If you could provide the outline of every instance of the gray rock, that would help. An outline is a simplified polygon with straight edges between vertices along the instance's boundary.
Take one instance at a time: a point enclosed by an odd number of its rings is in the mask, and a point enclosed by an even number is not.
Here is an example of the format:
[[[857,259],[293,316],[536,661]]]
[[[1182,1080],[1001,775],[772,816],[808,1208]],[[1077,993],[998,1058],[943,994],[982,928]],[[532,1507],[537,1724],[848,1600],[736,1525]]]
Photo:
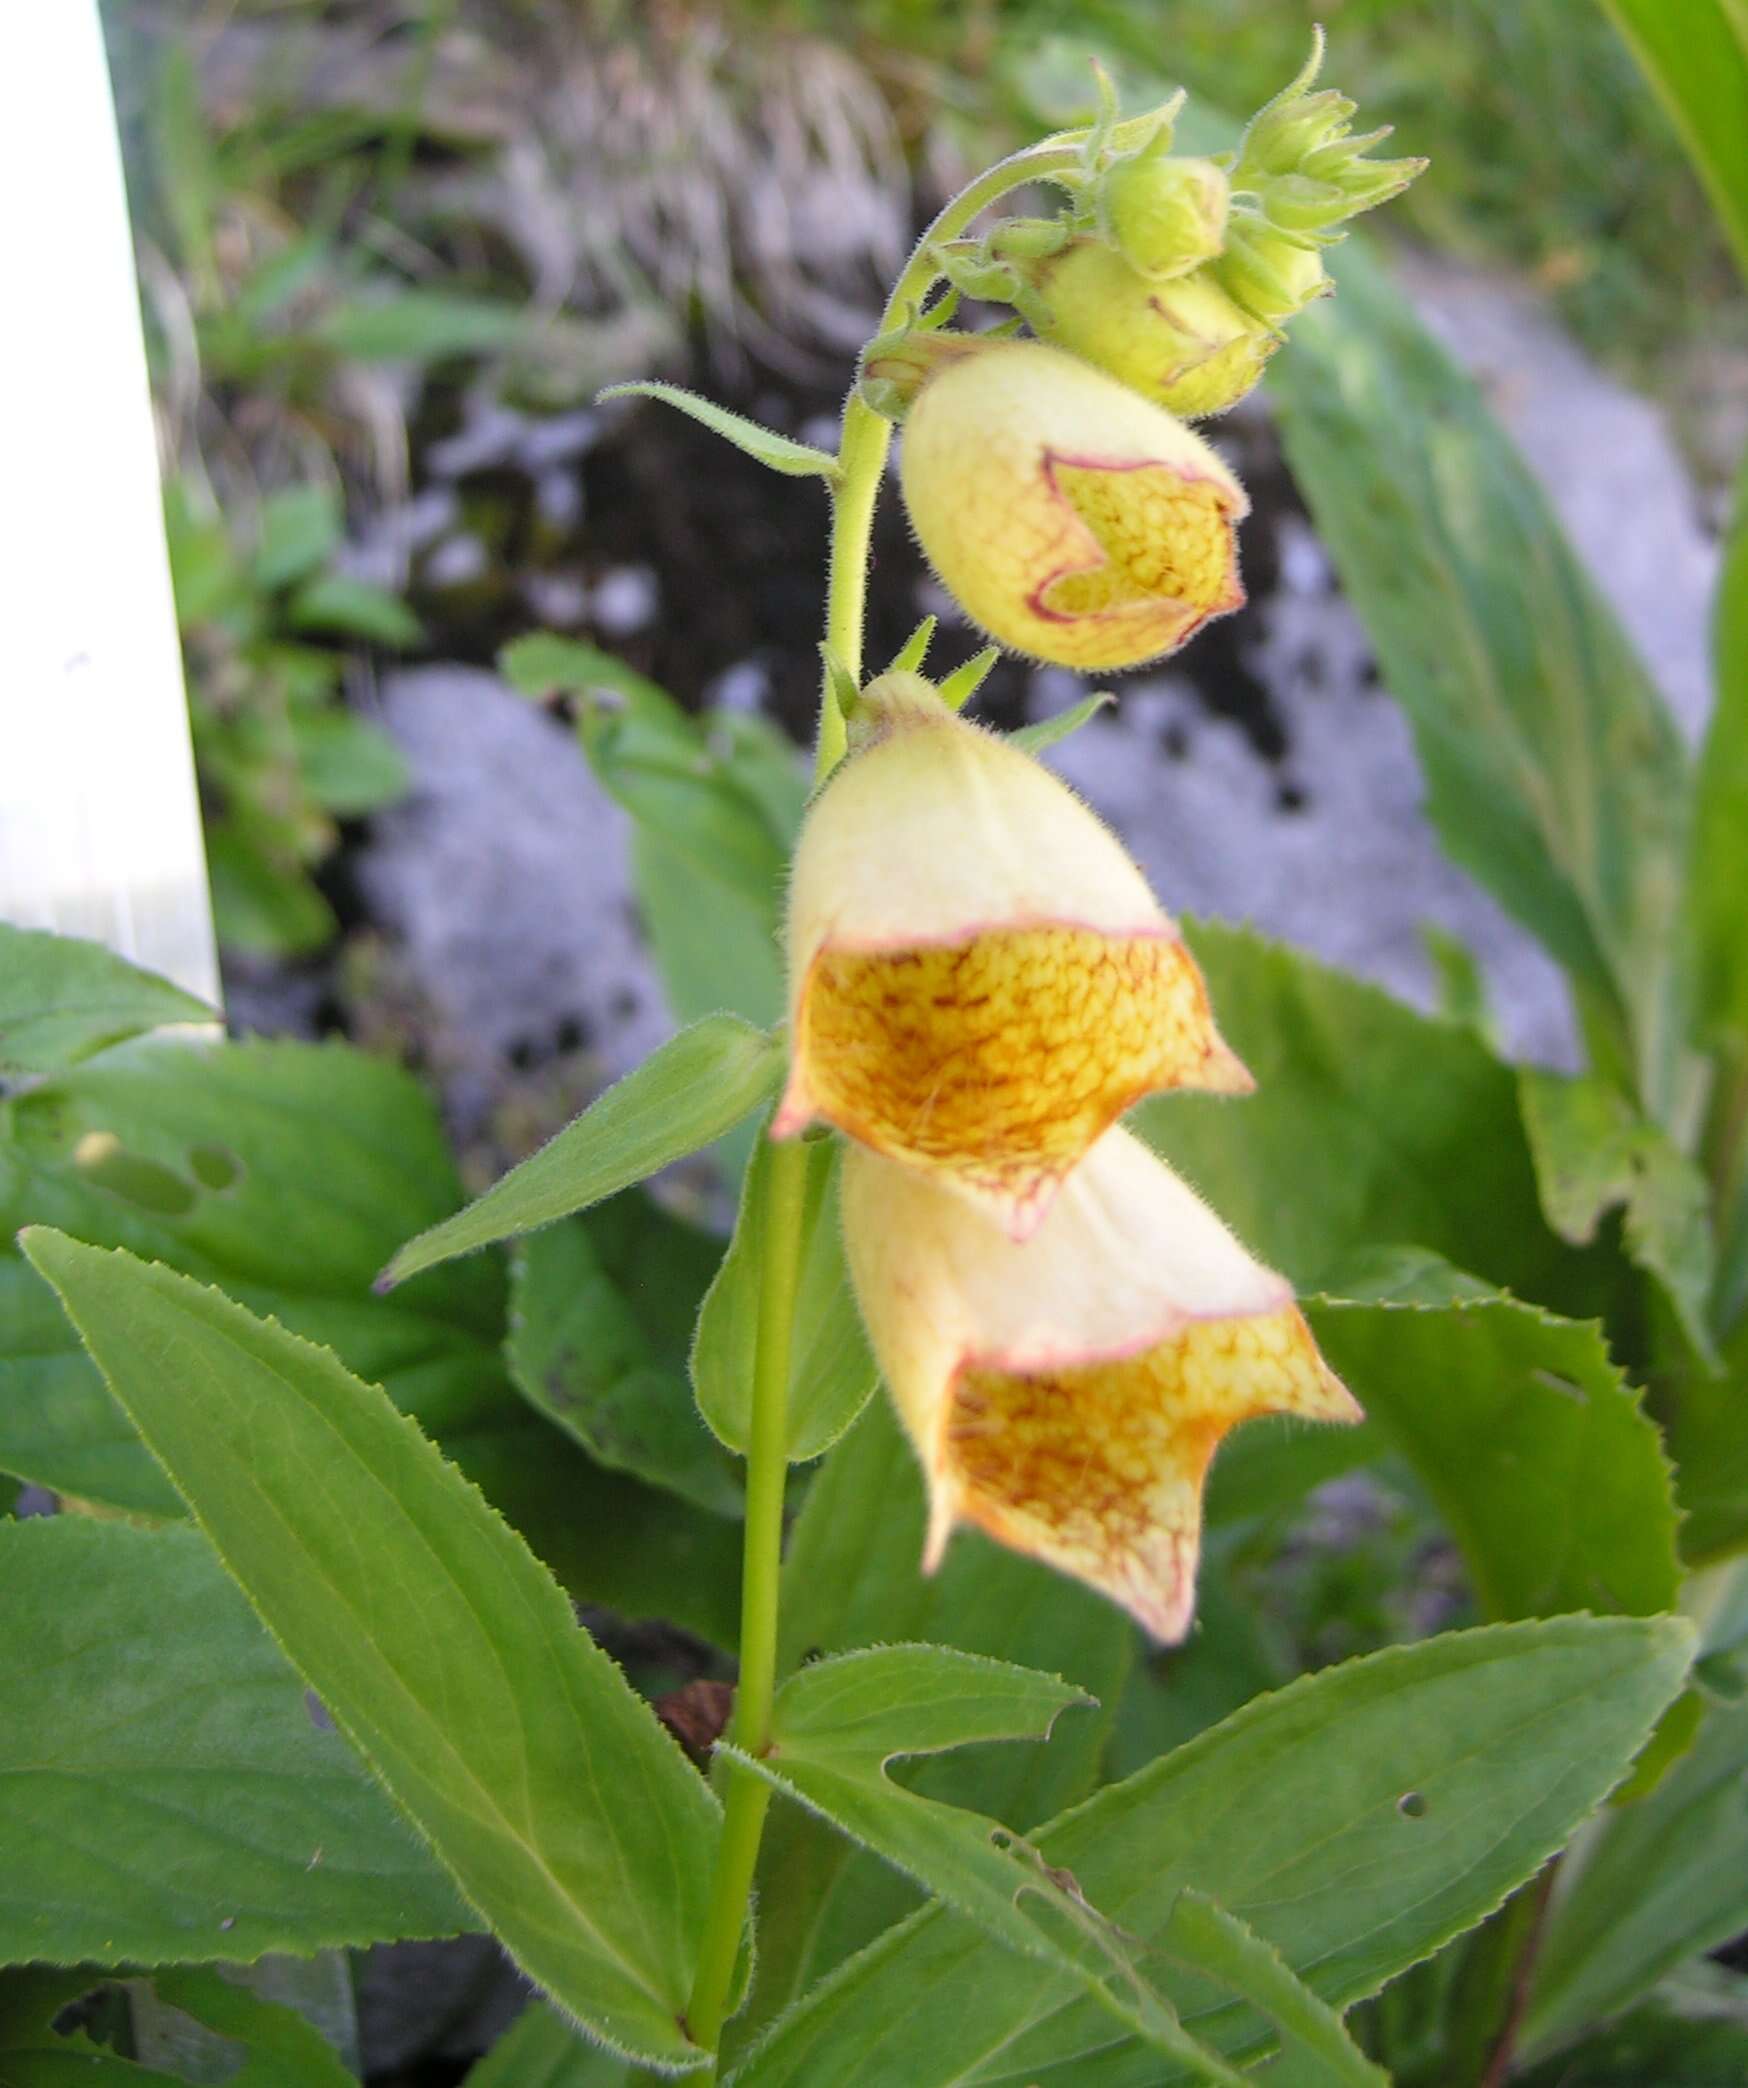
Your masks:
[[[380,817],[357,870],[371,914],[395,940],[435,1024],[428,1046],[457,1118],[464,1124],[481,1120],[509,1064],[579,1033],[610,1078],[627,1069],[667,1033],[668,1020],[638,937],[626,859],[626,817],[597,785],[569,730],[478,669],[437,665],[388,676],[382,688],[383,720],[408,757],[414,781],[408,801]]]

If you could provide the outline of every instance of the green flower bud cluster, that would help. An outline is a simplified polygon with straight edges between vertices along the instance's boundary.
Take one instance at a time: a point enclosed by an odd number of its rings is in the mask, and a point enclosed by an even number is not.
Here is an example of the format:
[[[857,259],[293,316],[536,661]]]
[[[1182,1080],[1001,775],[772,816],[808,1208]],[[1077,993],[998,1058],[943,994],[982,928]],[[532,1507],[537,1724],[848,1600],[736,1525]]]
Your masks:
[[[1080,356],[1181,418],[1200,418],[1228,410],[1256,384],[1291,318],[1333,287],[1322,258],[1346,219],[1399,193],[1426,165],[1422,159],[1373,160],[1366,155],[1389,131],[1352,135],[1353,101],[1332,90],[1311,91],[1324,54],[1319,31],[1309,61],[1295,80],[1256,115],[1235,152],[1208,158],[1172,154],[1173,124],[1181,96],[1159,110],[1141,143],[1118,153],[1113,98],[1088,139],[1083,170],[1069,182],[1076,204],[1060,218],[1007,220],[982,242],[959,241],[938,253],[944,273],[966,295],[1008,302],[1039,337]]]

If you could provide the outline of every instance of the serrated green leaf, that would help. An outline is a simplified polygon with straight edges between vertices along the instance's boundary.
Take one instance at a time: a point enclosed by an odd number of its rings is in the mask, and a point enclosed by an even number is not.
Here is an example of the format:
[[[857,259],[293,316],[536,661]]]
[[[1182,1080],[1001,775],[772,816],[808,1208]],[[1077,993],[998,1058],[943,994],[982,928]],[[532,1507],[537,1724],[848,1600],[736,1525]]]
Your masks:
[[[115,1394],[185,1496],[222,1559],[313,1689],[528,1974],[605,2041],[648,2064],[683,2069],[703,2059],[679,2025],[704,1922],[718,1810],[705,1785],[610,1661],[577,1626],[567,1598],[514,1533],[382,1394],[354,1379],[330,1356],[179,1275],[33,1227],[21,1244],[61,1297]]]
[[[1183,1886],[1193,1884],[1252,1926],[1329,2006],[1344,2009],[1484,1916],[1544,1862],[1617,1781],[1683,1679],[1693,1635],[1679,1620],[1570,1618],[1455,1633],[1332,1668],[1248,1705],[1217,1728],[1071,1812],[1034,1838],[1047,1863],[1070,1871],[1087,1897],[1144,1946],[1158,1934]],[[1111,2088],[1159,2088],[1159,2061],[1137,2044],[1112,2047],[1108,2024],[1047,1965],[1007,1958],[966,1923],[938,1907],[926,1909],[853,1959],[793,2009],[730,2077],[735,2088],[797,2088],[829,2074],[836,2088],[1013,2088],[1048,2077]],[[1177,1998],[1187,2028],[1229,2054],[1259,2050],[1267,2033],[1253,2012],[1187,1980]]]
[[[454,1934],[477,1920],[335,1731],[314,1717],[305,1690],[201,1537],[186,1527],[151,1532],[64,1516],[0,1525],[0,1576],[9,1594],[0,1635],[0,1773],[11,1795],[0,1821],[0,1956],[13,1961],[165,1964]]]
[[[1057,1715],[1081,1698],[1061,1680],[940,1647],[897,1646],[870,1649],[811,1664],[785,1683],[776,1696],[771,1747],[758,1758],[727,1745],[736,1760],[938,1894],[1010,1949],[1067,1973],[1095,2001],[1141,2035],[1151,2048],[1189,2062],[1199,2077],[1239,2088],[1243,2078],[1210,2056],[1205,2061],[1170,2009],[1144,1982],[1128,1938],[1088,1904],[1075,1882],[1009,1841],[997,1821],[976,1812],[935,1802],[889,1780],[884,1770],[896,1756],[931,1753],[977,1741],[1045,1739]]]
[[[1542,1217],[1534,1173],[1519,1116],[1515,1078],[1467,1028],[1419,1014],[1376,988],[1247,931],[1201,921],[1187,926],[1224,1033],[1257,1079],[1258,1091],[1239,1107],[1217,1098],[1180,1093],[1143,1104],[1131,1120],[1134,1128],[1203,1193],[1255,1254],[1286,1272],[1301,1290],[1320,1289],[1352,1254],[1387,1245],[1428,1250],[1476,1276],[1578,1317],[1598,1310],[1606,1298],[1607,1266],[1600,1256],[1583,1257],[1551,1235]]]
[[[1055,746],[1078,730],[1103,710],[1114,705],[1117,699],[1108,692],[1095,692],[1069,707],[1045,719],[1019,729],[1009,736],[1011,744],[1035,755]]]
[[[27,1223],[49,1223],[93,1244],[119,1246],[223,1285],[248,1305],[337,1350],[350,1368],[375,1380],[439,1435],[459,1436],[515,1402],[495,1359],[503,1328],[503,1271],[490,1260],[448,1272],[384,1304],[369,1298],[370,1275],[400,1238],[454,1210],[461,1188],[433,1106],[416,1082],[397,1067],[342,1046],[255,1042],[232,1044],[149,1043],[108,1055],[13,1100],[0,1120],[0,1292],[14,1336],[0,1354],[0,1466],[43,1485],[140,1513],[178,1514],[178,1501],[114,1407],[44,1288],[19,1259],[10,1236]]]
[[[1742,1800],[1748,1769],[1748,1707],[1713,1705],[1694,1744],[1647,1797],[1609,1813],[1576,1852],[1538,1951],[1521,2040],[1527,2056],[1540,2056],[1596,2020],[1635,2002],[1681,1961],[1713,1949],[1748,1927],[1748,1807]]]
[[[782,1074],[783,1048],[774,1038],[733,1015],[712,1015],[679,1033],[603,1094],[561,1132],[453,1218],[407,1242],[387,1265],[381,1281],[386,1288],[450,1258],[528,1232],[604,1200],[716,1139],[737,1124],[773,1092]]]
[[[629,397],[649,397],[676,408],[775,471],[790,476],[818,476],[834,484],[841,474],[837,459],[827,453],[774,432],[695,393],[667,383],[647,380],[622,383],[606,388],[597,395],[600,401]]]
[[[1274,2026],[1282,2043],[1282,2066],[1292,2066],[1297,2088],[1389,2088],[1388,2077],[1357,2050],[1338,2015],[1293,1973],[1275,1949],[1239,1918],[1202,1893],[1187,1887],[1179,1896],[1161,1933],[1160,1948],[1169,1956],[1250,2001]]]
[[[1706,187],[1744,275],[1748,279],[1748,163],[1741,146],[1748,133],[1748,24],[1738,0],[1690,0],[1677,10],[1654,0],[1603,0],[1647,78],[1668,109]]]
[[[1720,1370],[1709,1372],[1702,1369],[1687,1373],[1664,1421],[1676,1468],[1677,1497],[1685,1516],[1680,1535],[1683,1555],[1694,1564],[1715,1562],[1748,1550],[1748,1321],[1740,1322],[1725,1345]]]
[[[1320,1303],[1308,1308],[1320,1344],[1386,1441],[1407,1457],[1460,1545],[1484,1613],[1495,1618],[1546,1616],[1579,1609],[1651,1614],[1674,1607],[1680,1582],[1671,1478],[1658,1433],[1614,1363],[1596,1325],[1566,1322],[1511,1299],[1479,1299],[1441,1307]]]
[[[631,1191],[531,1236],[515,1250],[508,1357],[513,1379],[531,1404],[571,1435],[598,1461],[693,1501],[716,1514],[739,1516],[743,1497],[733,1472],[700,1420],[687,1372],[688,1349],[701,1301],[723,1255],[720,1240],[672,1217],[641,1192]]]
[[[1535,1068],[1522,1068],[1518,1074],[1524,1120],[1548,1224],[1572,1244],[1588,1244],[1608,1211],[1624,1206],[1626,1242],[1633,1259],[1661,1282],[1688,1338],[1702,1358],[1717,1362],[1706,1318],[1714,1271],[1709,1189],[1702,1171],[1609,1083],[1595,1076],[1573,1079]]]
[[[840,1148],[836,1140],[809,1141],[788,1399],[788,1457],[798,1463],[820,1456],[855,1420],[876,1389],[878,1376],[852,1291],[843,1250],[837,1191]],[[745,1455],[751,1437],[751,1390],[774,1153],[769,1137],[759,1137],[746,1174],[735,1232],[699,1313],[690,1362],[698,1407],[719,1440]]]
[[[1339,292],[1295,321],[1293,351],[1270,369],[1289,461],[1376,649],[1389,687],[1409,715],[1428,786],[1428,811],[1448,851],[1557,956],[1630,1064],[1648,1113],[1666,1122],[1678,1085],[1687,991],[1679,916],[1690,798],[1689,768],[1671,718],[1608,606],[1569,550],[1546,499],[1481,398],[1356,239],[1329,257]]]
[[[875,1399],[811,1482],[785,1558],[782,1611],[785,1665],[882,1641],[926,1640],[1066,1677],[1097,1710],[1080,1710],[1060,1724],[1048,1746],[1001,1746],[945,1753],[908,1766],[909,1788],[944,1803],[979,1807],[1024,1831],[1091,1792],[1097,1780],[1106,1736],[1133,1657],[1135,1633],[1118,1610],[1073,1581],[1048,1573],[972,1531],[959,1534],[935,1575],[921,1573],[925,1512],[917,1461],[883,1396]],[[779,1807],[768,1820],[760,1867],[758,1976],[748,2013],[730,2027],[731,2040],[744,2041],[824,1973],[915,1908],[919,1893],[905,1877],[798,1807]]]
[[[497,1256],[456,1263],[385,1300],[371,1298],[370,1279],[399,1240],[455,1210],[461,1187],[430,1099],[403,1070],[344,1046],[254,1041],[236,1045],[147,1044],[111,1054],[11,1101],[0,1118],[0,1468],[57,1491],[134,1513],[180,1516],[182,1503],[105,1389],[49,1291],[10,1243],[13,1232],[31,1222],[51,1223],[93,1244],[120,1246],[221,1286],[252,1309],[334,1349],[353,1372],[383,1387],[485,1491],[578,1597],[638,1616],[667,1616],[721,1645],[734,1642],[736,1542],[728,1525],[596,1467],[526,1406],[502,1366],[505,1284]],[[106,1139],[142,1164],[143,1181],[99,1175],[74,1157]]]
[[[535,1999],[465,2078],[464,2088],[636,2088],[638,2071],[615,2055],[585,2040],[550,2005]]]
[[[318,2029],[293,2008],[268,1998],[210,1967],[159,1968],[129,1985],[137,1997],[141,1989],[162,2007],[151,2010],[151,2034],[143,2034],[141,2003],[136,1997],[132,2011],[138,2057],[172,2066],[178,2079],[235,2084],[235,2088],[282,2088],[291,2080],[300,2088],[353,2088],[356,2079]],[[179,2038],[160,2010],[173,2010],[190,2021],[188,2032]]]
[[[49,1073],[75,1064],[119,1042],[167,1024],[217,1021],[216,1011],[168,981],[136,967],[99,944],[42,931],[23,930],[0,921],[0,1073]]]

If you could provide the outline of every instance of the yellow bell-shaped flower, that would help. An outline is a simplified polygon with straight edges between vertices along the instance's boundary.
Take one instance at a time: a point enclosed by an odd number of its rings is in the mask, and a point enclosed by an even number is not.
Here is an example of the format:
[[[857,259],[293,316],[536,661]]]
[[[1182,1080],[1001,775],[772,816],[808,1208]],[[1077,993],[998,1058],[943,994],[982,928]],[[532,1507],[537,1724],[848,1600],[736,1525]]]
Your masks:
[[[1249,506],[1241,486],[1213,449],[1179,421],[1091,365],[1040,342],[1003,342],[947,360],[923,382],[904,424],[900,485],[920,545],[944,585],[971,617],[1004,645],[1065,666],[1088,669],[1134,666],[1179,648],[1207,620],[1241,606],[1235,526]]]
[[[820,1116],[872,1149],[936,1176],[1021,1239],[1039,1222],[1057,1186],[1105,1130],[1141,1096],[1172,1086],[1245,1093],[1253,1083],[1216,1031],[1200,970],[1121,843],[1073,793],[1035,759],[953,713],[919,674],[893,671],[863,692],[853,730],[858,744],[810,809],[793,864],[788,923],[791,1073],[772,1131],[785,1138]]]
[[[1110,1130],[1071,1177],[1032,1240],[1020,1246],[926,1175],[854,1146],[846,1154],[842,1185],[845,1242],[857,1296],[885,1380],[924,1469],[930,1504],[925,1570],[937,1564],[952,1529],[962,1521],[1100,1590],[1162,1642],[1181,1639],[1192,1617],[1204,1477],[1221,1437],[1246,1418],[1288,1412],[1311,1420],[1358,1421],[1361,1410],[1324,1363],[1285,1280],[1256,1262],[1202,1201],[1139,1141],[1120,1127]]]

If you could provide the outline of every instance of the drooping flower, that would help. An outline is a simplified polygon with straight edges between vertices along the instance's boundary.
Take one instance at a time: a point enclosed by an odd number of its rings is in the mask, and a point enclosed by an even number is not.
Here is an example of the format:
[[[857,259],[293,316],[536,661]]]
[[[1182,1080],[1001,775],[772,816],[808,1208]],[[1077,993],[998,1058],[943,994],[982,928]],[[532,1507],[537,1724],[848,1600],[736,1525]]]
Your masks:
[[[953,1527],[966,1522],[1107,1594],[1162,1642],[1182,1638],[1192,1614],[1204,1478],[1219,1440],[1242,1420],[1280,1412],[1325,1421],[1357,1421],[1361,1410],[1324,1363],[1285,1280],[1255,1261],[1203,1202],[1138,1140],[1119,1126],[1106,1133],[1064,1187],[1034,1238],[1020,1246],[925,1175],[854,1146],[846,1154],[842,1186],[845,1241],[855,1289],[883,1375],[924,1469],[930,1504],[925,1570],[937,1564]]]
[[[1253,1083],[1217,1033],[1198,966],[1121,843],[1067,787],[1031,757],[952,712],[920,675],[895,670],[862,693],[853,727],[857,745],[811,808],[793,863],[788,926],[791,1072],[772,1134],[789,1137],[819,1116],[875,1150],[935,1175],[1022,1239],[1040,1220],[1057,1185],[1115,1119],[1146,1093],[1181,1086],[1234,1094]]]
[[[1007,341],[946,361],[922,386],[905,422],[900,476],[905,503],[920,544],[943,583],[972,618],[1006,646],[1073,668],[1134,666],[1180,647],[1209,619],[1241,606],[1235,524],[1249,509],[1242,487],[1215,452],[1181,422],[1091,365],[1041,342]]]

